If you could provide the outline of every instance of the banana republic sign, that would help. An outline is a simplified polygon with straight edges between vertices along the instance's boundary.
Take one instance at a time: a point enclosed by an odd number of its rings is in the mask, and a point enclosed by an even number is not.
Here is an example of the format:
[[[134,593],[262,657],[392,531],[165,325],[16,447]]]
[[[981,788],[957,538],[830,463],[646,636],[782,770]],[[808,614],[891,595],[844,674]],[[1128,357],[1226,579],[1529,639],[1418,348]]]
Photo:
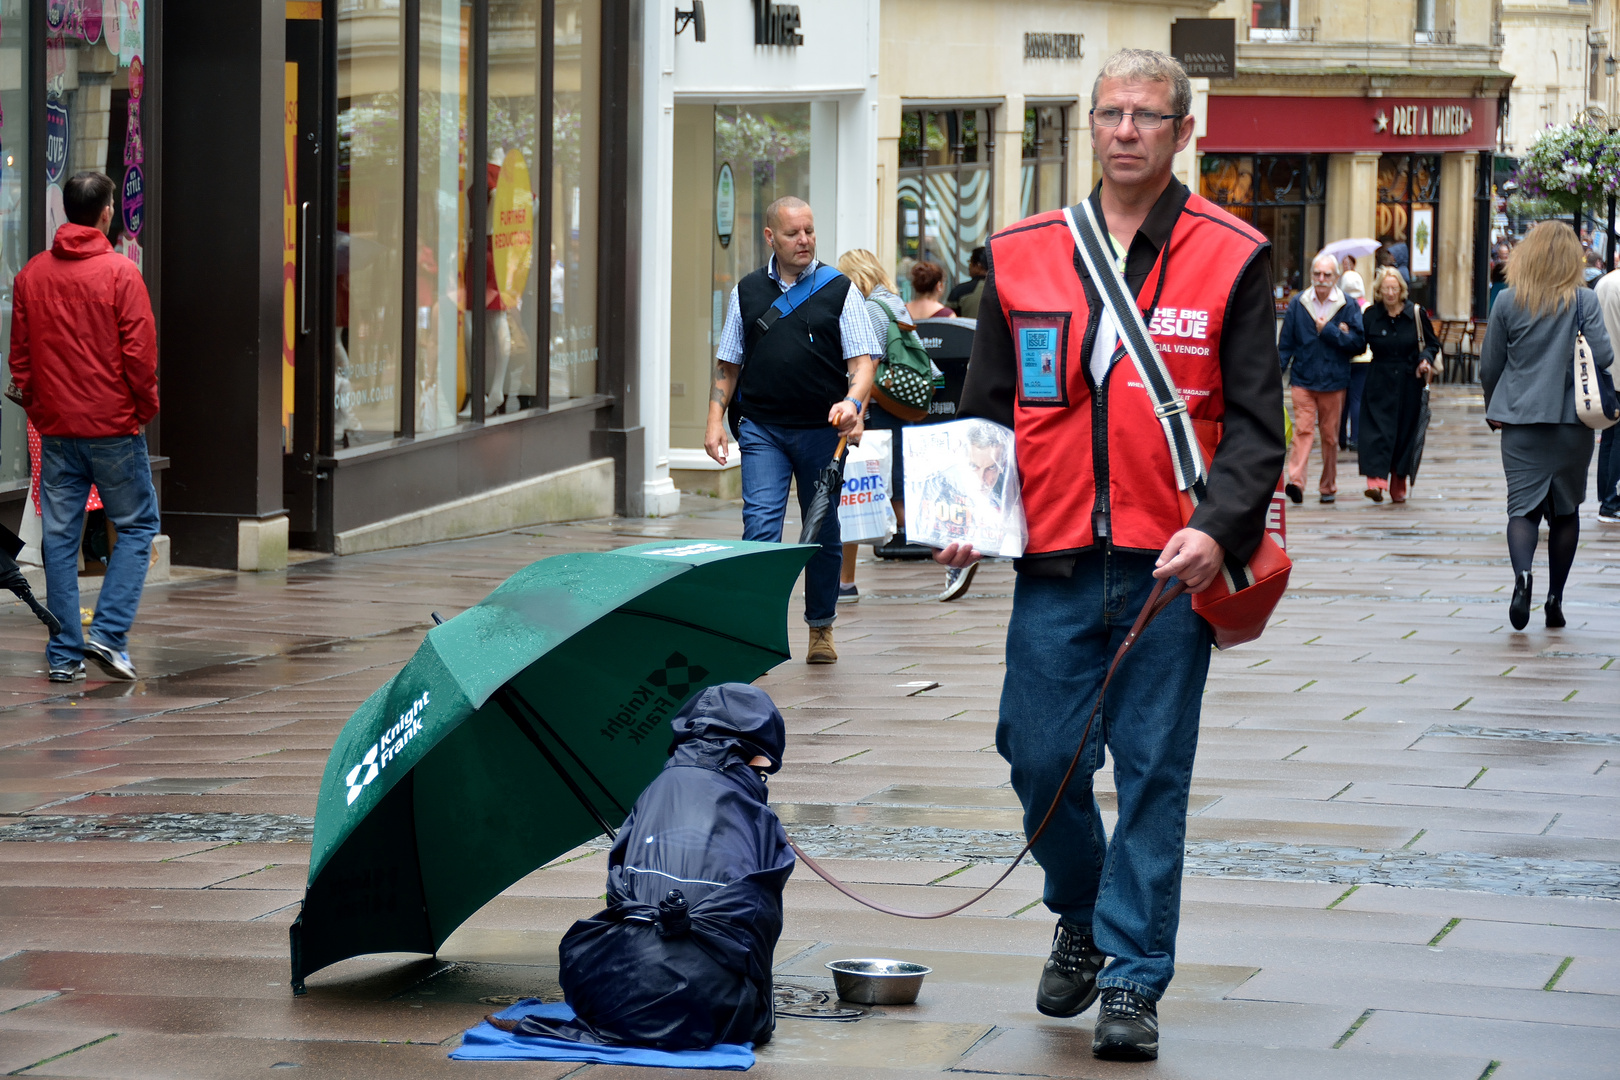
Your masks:
[[[1191,77],[1205,77],[1213,79],[1231,79],[1235,77],[1235,21],[1231,19],[1177,19],[1171,26],[1171,53]]]
[[[802,46],[805,38],[798,32],[801,26],[799,4],[778,4],[765,0],[753,0],[755,45]]]

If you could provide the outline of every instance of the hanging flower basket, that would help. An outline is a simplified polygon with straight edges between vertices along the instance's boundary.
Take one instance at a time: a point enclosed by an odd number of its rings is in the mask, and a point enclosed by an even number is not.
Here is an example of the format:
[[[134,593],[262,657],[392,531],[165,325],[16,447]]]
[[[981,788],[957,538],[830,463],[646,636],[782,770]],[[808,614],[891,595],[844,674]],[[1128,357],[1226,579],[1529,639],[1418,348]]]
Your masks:
[[[1518,177],[1521,192],[1527,198],[1549,200],[1567,212],[1574,212],[1581,204],[1591,205],[1601,198],[1620,193],[1620,135],[1590,121],[1549,127],[1539,134],[1520,163]]]

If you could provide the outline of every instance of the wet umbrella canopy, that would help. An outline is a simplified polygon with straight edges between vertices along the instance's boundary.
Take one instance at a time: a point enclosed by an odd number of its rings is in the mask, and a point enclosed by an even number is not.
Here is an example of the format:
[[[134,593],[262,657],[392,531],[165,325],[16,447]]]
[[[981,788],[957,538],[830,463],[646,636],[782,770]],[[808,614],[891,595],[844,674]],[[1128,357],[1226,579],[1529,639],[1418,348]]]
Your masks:
[[[620,822],[668,757],[671,719],[691,695],[712,684],[751,681],[787,658],[786,597],[814,547],[724,541],[672,541],[600,553],[562,554],[525,567],[476,606],[429,632],[415,656],[350,718],[336,741],[322,778],[304,909],[291,928],[293,986],[300,992],[306,975],[345,958],[374,952],[434,952],[466,918],[522,876]]]

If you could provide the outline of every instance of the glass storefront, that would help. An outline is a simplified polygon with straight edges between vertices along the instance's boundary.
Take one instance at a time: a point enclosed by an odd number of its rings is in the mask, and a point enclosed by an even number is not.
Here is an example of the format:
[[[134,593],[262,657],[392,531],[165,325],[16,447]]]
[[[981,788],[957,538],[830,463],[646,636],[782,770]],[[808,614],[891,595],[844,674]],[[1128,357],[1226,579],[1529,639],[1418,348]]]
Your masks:
[[[395,438],[400,432],[401,393],[399,384],[403,305],[400,293],[401,226],[405,159],[402,144],[400,101],[403,86],[404,28],[401,8],[342,0],[337,19],[338,75],[338,147],[335,258],[337,285],[335,314],[333,444],[345,449]]]
[[[6,361],[0,368],[0,384],[9,380],[10,332],[13,280],[30,256],[30,190],[36,181],[29,162],[30,132],[28,44],[28,0],[0,0],[0,354]],[[0,487],[16,487],[26,482],[29,466],[23,410],[7,399],[0,398]]]
[[[1408,280],[1410,296],[1417,303],[1432,310],[1436,307],[1435,258],[1441,171],[1441,156],[1433,154],[1385,154],[1380,157],[1378,169],[1377,239],[1390,252]]]
[[[1070,205],[1070,200],[1067,192],[1070,107],[1062,105],[1026,108],[1022,144],[1022,156],[1020,214],[1024,217]]]
[[[1200,162],[1200,194],[1258,229],[1271,241],[1273,289],[1278,313],[1282,313],[1291,297],[1305,286],[1309,261],[1323,245],[1327,155],[1205,155]]]
[[[993,229],[992,201],[994,145],[993,108],[965,108],[938,110],[908,110],[903,112],[899,148],[899,179],[897,187],[897,216],[898,234],[896,279],[902,294],[910,298],[909,270],[917,260],[934,261],[943,267],[947,291],[969,277],[967,267],[972,250],[985,244]]]
[[[338,452],[546,407],[598,394],[597,279],[601,40],[601,4],[574,0],[420,0],[416,34],[406,34],[403,6],[341,0],[337,13],[338,135],[333,445]],[[414,274],[405,282],[405,202],[414,200]],[[486,21],[486,92],[479,101],[480,15]],[[401,115],[400,99],[415,85],[414,141]],[[481,275],[482,298],[471,296]]]
[[[791,195],[811,203],[812,108],[807,102],[764,105],[717,106],[714,111],[714,177],[729,176],[734,202],[732,226],[723,243],[718,228],[713,244],[713,270],[710,357],[718,340],[731,288],[745,275],[767,264],[771,252],[763,237],[766,208],[776,199]],[[838,253],[818,248],[818,259],[835,264]],[[812,207],[826,217],[833,207]]]

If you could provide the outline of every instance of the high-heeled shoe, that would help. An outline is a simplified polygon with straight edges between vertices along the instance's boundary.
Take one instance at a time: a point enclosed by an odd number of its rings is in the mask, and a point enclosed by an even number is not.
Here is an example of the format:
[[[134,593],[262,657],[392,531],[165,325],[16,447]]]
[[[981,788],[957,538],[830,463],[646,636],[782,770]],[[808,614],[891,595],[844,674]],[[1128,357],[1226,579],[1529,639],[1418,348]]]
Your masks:
[[[1527,626],[1531,600],[1532,574],[1529,570],[1516,575],[1515,585],[1509,609],[1510,623],[1515,630],[1522,630]]]
[[[1544,604],[1545,623],[1547,628],[1562,628],[1566,626],[1566,620],[1561,608],[1561,597],[1549,594]]]

